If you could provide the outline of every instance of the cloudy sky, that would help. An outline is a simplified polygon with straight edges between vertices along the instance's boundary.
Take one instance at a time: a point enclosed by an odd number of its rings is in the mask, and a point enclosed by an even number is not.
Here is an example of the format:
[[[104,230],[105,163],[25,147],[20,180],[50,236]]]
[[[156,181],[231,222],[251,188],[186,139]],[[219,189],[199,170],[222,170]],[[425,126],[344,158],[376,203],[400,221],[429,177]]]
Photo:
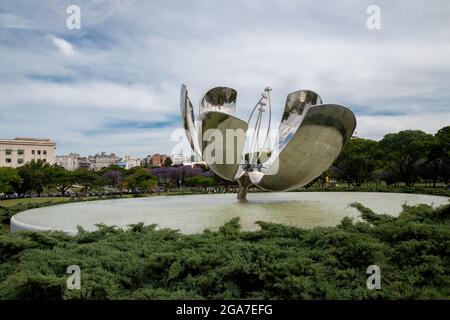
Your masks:
[[[187,83],[192,102],[197,104],[201,96],[208,88],[218,85],[234,87],[238,92],[237,115],[245,119],[265,86],[272,86],[275,123],[279,121],[287,94],[298,89],[310,89],[319,93],[324,101],[348,105],[356,114],[358,123],[357,134],[361,137],[379,139],[386,133],[407,129],[419,129],[432,133],[450,123],[450,1],[321,1],[198,0],[186,1],[74,1],[16,1],[5,0],[0,2],[0,138],[23,136],[51,138],[57,141],[57,154],[76,152],[86,155],[102,151],[141,156],[158,152],[170,152],[176,143],[170,139],[171,133],[180,126],[179,93],[181,83]],[[68,5],[78,5],[81,10],[81,30],[69,30],[66,26]],[[381,30],[369,30],[366,25],[368,5],[377,5],[381,10]]]

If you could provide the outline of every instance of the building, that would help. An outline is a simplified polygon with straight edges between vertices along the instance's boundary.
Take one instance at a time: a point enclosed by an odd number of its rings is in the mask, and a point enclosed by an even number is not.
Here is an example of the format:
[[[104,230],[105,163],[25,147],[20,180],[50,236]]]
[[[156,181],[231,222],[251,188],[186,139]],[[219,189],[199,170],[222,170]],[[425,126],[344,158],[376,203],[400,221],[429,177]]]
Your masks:
[[[149,166],[149,162],[151,157],[151,155],[148,155],[142,159],[141,162],[141,167],[147,167]]]
[[[193,163],[202,162],[203,162],[199,157],[199,156],[195,154],[191,154],[189,157],[189,162]]]
[[[25,138],[20,137],[13,139],[0,139],[0,167],[7,167],[16,168],[34,160],[42,160],[52,165],[55,163],[55,155],[56,143],[49,139]]]
[[[119,160],[116,164],[121,167],[128,170],[134,167],[139,167],[141,164],[141,160],[132,156],[128,155],[125,155],[124,157]]]
[[[144,158],[141,161],[141,166],[143,167],[162,166],[164,165],[164,161],[168,158],[168,156],[164,154],[155,154],[151,155],[148,155]]]
[[[181,153],[177,154],[173,154],[171,157],[174,166],[175,165],[180,165],[186,162],[186,157]]]
[[[182,153],[178,153],[176,154],[172,154],[171,157],[173,165],[177,165],[188,164],[192,165],[196,163],[203,163],[199,157],[195,154],[191,154],[185,155]]]
[[[80,160],[80,155],[77,153],[71,153],[68,155],[60,155],[56,156],[56,164],[66,169],[71,171],[76,169],[80,167],[79,158]]]
[[[109,154],[104,153],[103,151],[102,153],[91,156],[88,157],[88,161],[90,165],[90,169],[96,171],[108,166],[116,164],[118,160],[117,156],[113,153]]]
[[[90,163],[87,157],[80,157],[78,160],[78,164],[79,168],[90,169],[91,167]]]
[[[149,165],[152,166],[163,166],[165,161],[168,157],[167,155],[163,154],[153,154],[149,160]]]

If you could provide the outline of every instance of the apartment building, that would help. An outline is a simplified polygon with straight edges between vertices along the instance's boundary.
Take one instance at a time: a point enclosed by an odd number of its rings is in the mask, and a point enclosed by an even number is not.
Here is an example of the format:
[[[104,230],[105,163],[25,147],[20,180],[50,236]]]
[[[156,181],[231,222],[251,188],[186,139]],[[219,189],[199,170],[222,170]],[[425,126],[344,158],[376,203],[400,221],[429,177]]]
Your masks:
[[[92,170],[96,171],[114,164],[118,161],[118,157],[113,153],[109,154],[107,154],[104,152],[97,154],[94,156],[90,156],[88,157],[88,161]]]
[[[134,167],[139,167],[141,164],[141,159],[134,157],[130,155],[125,155],[124,157],[119,160],[116,164],[121,167],[128,170]]]
[[[71,153],[68,155],[60,155],[56,156],[56,164],[66,169],[67,170],[72,171],[80,167],[80,154],[76,153]]]
[[[34,160],[42,160],[52,165],[55,163],[55,155],[56,143],[49,139],[43,139],[19,137],[14,139],[0,139],[0,167],[7,167],[16,168]]]
[[[164,154],[153,154],[150,159],[149,161],[149,165],[154,166],[163,166],[165,161],[166,160],[168,156]]]

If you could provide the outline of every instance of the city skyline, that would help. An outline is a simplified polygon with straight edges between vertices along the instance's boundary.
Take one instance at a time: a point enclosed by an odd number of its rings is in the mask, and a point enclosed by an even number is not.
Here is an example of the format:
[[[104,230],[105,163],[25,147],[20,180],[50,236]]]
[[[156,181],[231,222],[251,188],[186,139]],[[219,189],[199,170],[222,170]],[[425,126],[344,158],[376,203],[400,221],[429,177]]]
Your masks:
[[[57,165],[68,170],[75,170],[81,168],[88,169],[96,171],[114,164],[125,169],[130,169],[136,167],[149,167],[166,165],[166,160],[170,158],[170,165],[192,165],[195,161],[192,155],[179,153],[165,154],[156,153],[150,154],[142,158],[127,154],[107,153],[103,151],[97,152],[93,155],[90,154],[86,156],[76,152],[71,152],[67,154],[56,154],[56,143],[50,139],[44,139],[29,137],[17,137],[13,139],[0,139],[0,168],[18,168],[36,161],[42,161],[52,165]]]
[[[295,90],[306,88],[325,93],[324,102],[334,101],[349,106],[358,118],[357,136],[378,140],[385,134],[406,129],[417,129],[432,133],[446,125],[450,115],[448,104],[450,97],[450,61],[449,28],[444,28],[450,3],[443,1],[432,2],[380,1],[381,30],[369,30],[366,25],[368,7],[373,1],[345,1],[338,4],[322,1],[318,4],[292,1],[275,2],[265,1],[255,3],[239,0],[234,6],[225,1],[208,1],[156,3],[140,2],[76,1],[81,10],[81,30],[69,30],[66,26],[68,1],[40,3],[18,1],[0,3],[1,86],[0,99],[0,137],[30,136],[56,140],[59,155],[74,152],[93,154],[101,150],[140,157],[155,153],[170,154],[177,142],[169,140],[173,131],[180,128],[179,91],[181,83],[187,83],[195,108],[203,93],[215,85],[231,86],[239,91],[236,113],[241,117],[249,113],[263,88],[268,85],[273,87],[274,123],[279,123],[286,95]]]

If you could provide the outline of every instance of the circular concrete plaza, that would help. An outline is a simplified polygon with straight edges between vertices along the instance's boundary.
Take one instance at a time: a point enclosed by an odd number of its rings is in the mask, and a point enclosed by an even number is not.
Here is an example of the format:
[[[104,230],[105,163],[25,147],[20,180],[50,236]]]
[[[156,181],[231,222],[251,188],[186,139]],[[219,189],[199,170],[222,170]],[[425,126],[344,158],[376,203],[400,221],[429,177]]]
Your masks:
[[[283,193],[249,193],[247,203],[239,203],[236,198],[236,194],[219,194],[172,196],[154,196],[142,198],[132,198],[70,203],[28,210],[17,214],[11,218],[11,231],[27,230],[34,231],[54,230],[63,231],[69,234],[76,234],[78,225],[89,231],[97,230],[96,224],[101,223],[122,228],[135,223],[155,224],[160,228],[177,229],[186,234],[199,233],[206,229],[215,230],[234,217],[239,217],[243,230],[256,230],[260,227],[254,222],[264,221],[306,228],[318,226],[335,226],[346,216],[359,220],[359,212],[349,205],[354,202],[358,202],[378,213],[385,213],[395,216],[401,212],[403,204],[413,205],[424,204],[438,206],[450,203],[448,197],[412,194],[388,193],[332,192],[285,192]]]

